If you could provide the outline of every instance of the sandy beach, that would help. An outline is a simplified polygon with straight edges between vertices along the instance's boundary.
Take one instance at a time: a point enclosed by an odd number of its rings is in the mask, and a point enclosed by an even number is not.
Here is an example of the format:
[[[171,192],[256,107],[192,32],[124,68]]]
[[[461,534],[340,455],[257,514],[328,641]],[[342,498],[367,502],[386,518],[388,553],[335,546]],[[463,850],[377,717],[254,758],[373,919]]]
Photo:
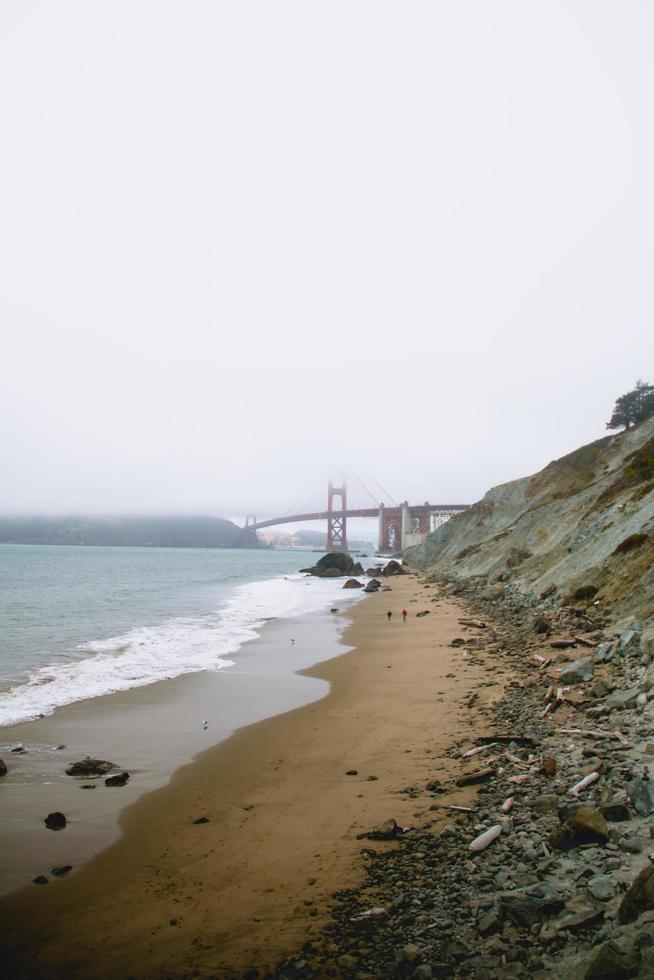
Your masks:
[[[31,885],[1,901],[15,977],[224,977],[268,969],[317,935],[330,916],[331,894],[363,879],[360,835],[392,816],[402,826],[439,829],[449,818],[440,803],[465,803],[475,791],[465,788],[438,801],[415,799],[402,788],[453,773],[457,764],[446,752],[454,741],[484,733],[481,709],[500,695],[503,677],[488,654],[470,664],[450,640],[462,634],[462,607],[452,600],[438,600],[436,586],[426,587],[411,575],[392,580],[392,592],[369,596],[352,608],[342,642],[355,649],[307,670],[308,676],[330,682],[329,694],[321,700],[246,727],[179,770],[169,784],[140,798],[121,815],[121,838],[73,874],[45,887]],[[404,605],[410,613],[405,624],[399,614]],[[395,613],[388,623],[386,609]]]

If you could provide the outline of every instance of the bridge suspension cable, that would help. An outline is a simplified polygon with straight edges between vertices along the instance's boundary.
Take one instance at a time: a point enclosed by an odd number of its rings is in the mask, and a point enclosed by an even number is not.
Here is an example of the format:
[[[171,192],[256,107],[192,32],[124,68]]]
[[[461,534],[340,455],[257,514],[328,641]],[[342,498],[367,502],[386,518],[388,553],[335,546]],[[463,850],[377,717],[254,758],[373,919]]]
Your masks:
[[[373,501],[379,506],[380,504],[379,500],[375,497],[365,484],[358,474],[355,471],[354,475],[364,490]]]
[[[382,492],[390,501],[394,506],[398,506],[397,501],[395,501],[393,497],[384,488],[375,477],[371,472],[370,475],[371,478],[377,486]]]

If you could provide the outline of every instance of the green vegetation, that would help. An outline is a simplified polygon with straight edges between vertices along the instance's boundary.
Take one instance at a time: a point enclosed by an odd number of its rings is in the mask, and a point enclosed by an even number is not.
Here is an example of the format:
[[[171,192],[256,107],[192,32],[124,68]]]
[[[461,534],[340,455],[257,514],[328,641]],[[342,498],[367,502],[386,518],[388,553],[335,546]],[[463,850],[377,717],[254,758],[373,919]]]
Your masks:
[[[616,429],[622,427],[626,429],[654,415],[654,386],[640,380],[638,380],[634,389],[619,397],[616,401],[611,418],[605,426],[609,429]]]

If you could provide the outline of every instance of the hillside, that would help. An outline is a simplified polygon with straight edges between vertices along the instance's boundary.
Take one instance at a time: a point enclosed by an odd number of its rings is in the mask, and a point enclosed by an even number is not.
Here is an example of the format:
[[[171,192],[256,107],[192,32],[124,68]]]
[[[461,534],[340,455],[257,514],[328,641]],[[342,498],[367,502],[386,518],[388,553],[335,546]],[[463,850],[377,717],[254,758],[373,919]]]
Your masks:
[[[117,517],[11,517],[0,517],[0,543],[75,545],[172,547],[195,547],[216,548],[241,547],[243,542],[242,530],[230,521],[214,517],[184,517],[178,516],[144,517],[125,516]]]
[[[430,535],[423,544],[409,552],[410,562],[433,578],[479,579],[488,586],[503,586],[536,597],[553,595],[552,601],[592,596],[620,619],[632,616],[645,619],[654,615],[654,417],[632,429],[594,442],[550,463],[541,472],[491,489],[483,499]]]

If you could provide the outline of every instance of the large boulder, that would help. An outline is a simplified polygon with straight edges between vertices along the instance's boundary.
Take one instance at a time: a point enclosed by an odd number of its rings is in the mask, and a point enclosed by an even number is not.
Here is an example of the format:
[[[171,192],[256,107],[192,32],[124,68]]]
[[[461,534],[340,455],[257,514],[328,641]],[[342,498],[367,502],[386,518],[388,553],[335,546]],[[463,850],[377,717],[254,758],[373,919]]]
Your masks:
[[[346,576],[350,576],[364,573],[358,562],[356,566],[351,556],[344,552],[329,552],[322,557],[314,566],[307,568],[301,569],[301,571],[312,575],[318,577],[328,578]],[[362,571],[356,571],[357,567]]]
[[[392,558],[386,565],[383,569],[383,573],[385,576],[400,575],[405,574],[404,570],[401,564]]]
[[[358,581],[358,580],[354,578],[349,578],[343,585],[343,589],[353,589],[362,588],[363,584]]]

